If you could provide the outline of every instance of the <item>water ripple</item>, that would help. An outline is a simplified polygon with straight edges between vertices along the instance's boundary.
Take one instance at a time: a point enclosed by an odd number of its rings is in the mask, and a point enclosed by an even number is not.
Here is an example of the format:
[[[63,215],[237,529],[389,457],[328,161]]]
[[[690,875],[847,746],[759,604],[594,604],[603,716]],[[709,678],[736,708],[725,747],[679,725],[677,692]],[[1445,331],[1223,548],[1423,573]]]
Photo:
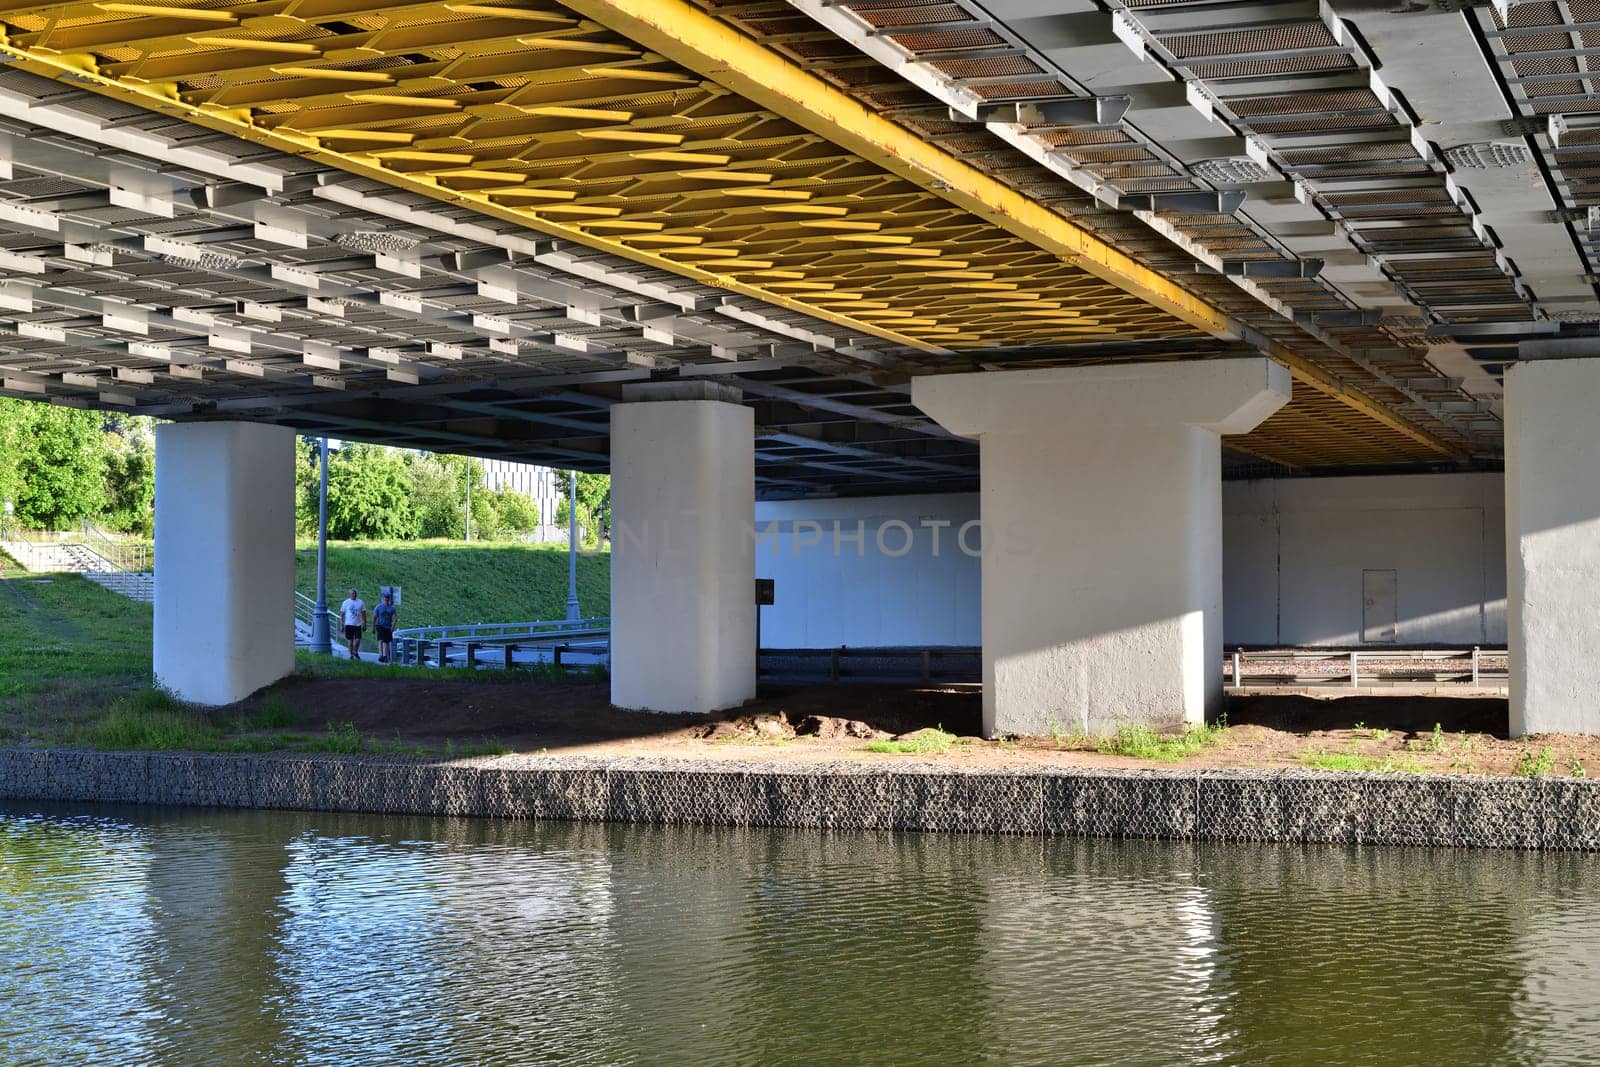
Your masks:
[[[574,1064],[578,1065],[1283,1063],[1585,1063],[1600,1044],[1600,859],[1577,855],[648,828],[296,814],[0,806],[0,1064]]]

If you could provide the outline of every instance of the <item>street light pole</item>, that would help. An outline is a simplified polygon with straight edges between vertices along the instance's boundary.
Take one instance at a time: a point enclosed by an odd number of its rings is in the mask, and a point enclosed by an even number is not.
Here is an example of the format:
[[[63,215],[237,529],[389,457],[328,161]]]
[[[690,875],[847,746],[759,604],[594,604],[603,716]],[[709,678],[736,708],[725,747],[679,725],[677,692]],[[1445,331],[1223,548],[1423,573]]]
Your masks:
[[[466,466],[466,498],[464,528],[464,540],[468,542],[472,541],[471,522],[471,494],[473,475],[470,457]]]
[[[566,619],[571,620],[578,620],[581,616],[580,606],[577,589],[577,521],[576,470],[569,470],[569,588],[566,609]]]
[[[313,654],[330,655],[332,651],[327,594],[327,504],[328,482],[328,441],[326,437],[318,438],[319,471],[317,585],[316,603],[313,612],[313,628],[310,650]]]

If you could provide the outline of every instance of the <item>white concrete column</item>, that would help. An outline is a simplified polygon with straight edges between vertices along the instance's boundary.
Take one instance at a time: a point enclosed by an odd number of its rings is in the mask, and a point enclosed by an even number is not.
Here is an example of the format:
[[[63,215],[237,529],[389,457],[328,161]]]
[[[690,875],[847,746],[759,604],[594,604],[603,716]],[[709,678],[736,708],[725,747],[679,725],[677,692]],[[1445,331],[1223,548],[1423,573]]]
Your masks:
[[[1107,731],[1126,721],[1165,727],[1197,722],[1221,699],[1221,498],[1219,434],[1248,432],[1289,400],[1288,370],[1263,358],[979,373],[915,379],[913,402],[949,430],[980,439],[985,731],[1039,734],[1057,730]]]
[[[663,382],[624,387],[624,402],[613,406],[611,415],[612,533],[611,701],[619,707],[667,712],[702,712],[734,707],[756,695],[753,514],[754,498],[754,412],[739,403],[739,391],[701,382]]]
[[[1508,635],[1510,662],[1510,730],[1513,735],[1550,732],[1600,733],[1600,424],[1600,358],[1532,360],[1508,366],[1505,381],[1505,461]]]
[[[243,423],[217,422],[161,425],[156,430],[154,680],[185,701],[212,706],[232,703],[292,672],[294,664],[294,432],[287,428]]]

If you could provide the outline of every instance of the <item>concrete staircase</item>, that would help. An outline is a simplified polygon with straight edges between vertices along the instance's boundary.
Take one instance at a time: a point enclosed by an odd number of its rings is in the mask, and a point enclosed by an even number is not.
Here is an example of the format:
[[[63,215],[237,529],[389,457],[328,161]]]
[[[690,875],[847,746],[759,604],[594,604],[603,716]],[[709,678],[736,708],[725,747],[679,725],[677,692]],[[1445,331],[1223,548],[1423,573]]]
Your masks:
[[[65,572],[82,573],[90,569],[99,569],[105,566],[105,561],[95,557],[99,566],[89,566],[84,554],[94,556],[84,546],[61,543],[40,542],[7,541],[0,544],[6,553],[31,572]]]
[[[30,572],[47,573],[56,572],[77,573],[111,591],[139,602],[152,603],[154,598],[154,575],[149,572],[131,572],[118,570],[111,562],[84,544],[72,542],[7,542],[0,542],[0,548]]]
[[[138,602],[153,603],[155,588],[154,573],[146,572],[118,572],[82,571],[84,577],[113,592]]]

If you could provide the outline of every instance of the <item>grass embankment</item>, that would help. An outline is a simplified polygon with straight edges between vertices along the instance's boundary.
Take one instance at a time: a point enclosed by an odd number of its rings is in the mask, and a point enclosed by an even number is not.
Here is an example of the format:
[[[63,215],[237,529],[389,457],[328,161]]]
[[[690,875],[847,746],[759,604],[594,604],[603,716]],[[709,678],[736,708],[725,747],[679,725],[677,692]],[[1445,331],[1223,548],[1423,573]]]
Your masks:
[[[452,741],[440,747],[366,736],[351,722],[327,722],[318,729],[309,725],[307,715],[279,696],[269,696],[259,702],[253,712],[220,719],[186,706],[164,692],[145,686],[130,692],[112,704],[102,718],[73,730],[67,742],[110,751],[187,751],[237,753],[280,751],[347,755],[381,753],[416,756],[473,756],[505,754],[509,749],[486,737],[459,745]],[[352,672],[325,660],[312,665],[301,664],[296,673],[341,676]]]
[[[378,587],[397,584],[403,588],[402,626],[474,624],[564,618],[568,585],[568,563],[565,545],[513,542],[428,541],[329,542],[328,589],[331,608],[336,606],[354,586],[370,606],[376,604]],[[586,616],[607,616],[610,612],[609,552],[579,552],[578,586],[581,609]],[[316,540],[299,539],[296,554],[296,590],[313,597],[316,589]]]
[[[335,607],[354,586],[370,606],[377,603],[377,589],[384,584],[402,586],[401,627],[522,621],[565,618],[568,583],[568,557],[564,546],[510,543],[412,542],[330,542],[328,556],[328,584],[330,607]],[[586,616],[610,615],[609,553],[579,553],[578,586],[581,609]],[[316,542],[300,541],[296,552],[296,581],[299,592],[314,597],[316,582]]]
[[[81,729],[98,722],[136,691],[148,688],[150,677],[152,608],[111,593],[76,575],[49,575],[33,580],[16,578],[19,568],[7,567],[12,580],[0,583],[0,744],[65,741]]]
[[[13,563],[5,570],[13,579],[0,584],[0,745],[70,745],[125,750],[184,749],[210,751],[413,751],[359,735],[349,724],[326,723],[268,696],[250,716],[221,717],[196,711],[151,687],[152,609],[112,593],[74,574],[28,575]],[[558,548],[523,545],[415,542],[374,545],[330,544],[330,582],[359,588],[371,602],[378,584],[400,584],[406,589],[402,624],[515,621],[564,615],[567,584],[566,553]],[[536,669],[513,673],[387,667],[300,655],[296,659],[300,675],[524,682],[539,675]],[[609,607],[609,558],[602,553],[579,557],[579,583],[585,609],[604,615]],[[300,553],[301,587],[314,589],[315,548]],[[479,754],[497,747],[485,741],[457,754]]]

